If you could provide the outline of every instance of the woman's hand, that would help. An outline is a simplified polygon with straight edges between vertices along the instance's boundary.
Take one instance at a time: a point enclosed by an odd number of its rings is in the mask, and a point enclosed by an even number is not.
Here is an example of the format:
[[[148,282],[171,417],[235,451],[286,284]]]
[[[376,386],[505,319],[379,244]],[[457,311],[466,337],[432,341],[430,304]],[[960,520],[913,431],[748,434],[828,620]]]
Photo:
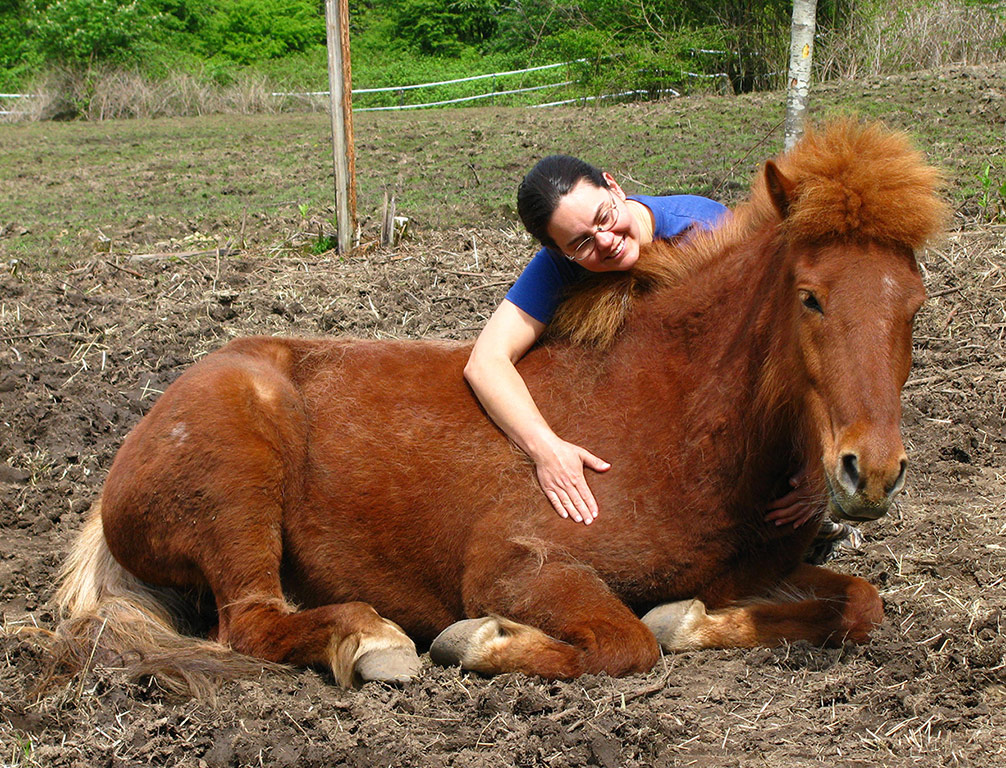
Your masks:
[[[808,494],[808,490],[805,486],[805,474],[802,472],[789,480],[793,490],[768,505],[768,511],[765,517],[766,522],[774,522],[776,526],[786,525],[792,523],[794,528],[798,528],[816,516],[822,509],[820,500]]]
[[[537,477],[543,491],[559,516],[589,525],[598,516],[598,507],[584,475],[584,466],[600,473],[607,470],[612,465],[579,446],[557,438],[544,454],[535,458]]]

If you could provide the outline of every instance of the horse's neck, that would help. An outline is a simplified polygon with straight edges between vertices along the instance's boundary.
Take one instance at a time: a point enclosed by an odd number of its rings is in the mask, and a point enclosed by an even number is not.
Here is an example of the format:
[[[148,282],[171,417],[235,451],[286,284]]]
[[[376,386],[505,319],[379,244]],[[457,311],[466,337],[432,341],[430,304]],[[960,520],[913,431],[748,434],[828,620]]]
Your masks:
[[[762,242],[752,243],[709,264],[677,286],[658,290],[631,320],[625,331],[666,349],[660,352],[669,362],[668,390],[662,394],[671,399],[669,411],[689,426],[686,442],[707,457],[709,449],[723,452],[715,464],[738,477],[744,475],[765,478],[789,471],[800,444],[800,403],[795,386],[795,351],[787,276],[781,253],[765,254],[771,247],[767,235]],[[729,438],[716,441],[707,436],[729,431]]]

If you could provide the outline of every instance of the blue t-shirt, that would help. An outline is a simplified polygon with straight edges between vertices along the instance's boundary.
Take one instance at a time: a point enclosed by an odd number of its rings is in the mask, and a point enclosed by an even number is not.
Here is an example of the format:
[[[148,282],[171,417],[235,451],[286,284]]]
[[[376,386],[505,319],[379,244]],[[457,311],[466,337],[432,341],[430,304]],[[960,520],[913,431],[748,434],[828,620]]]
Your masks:
[[[567,287],[587,274],[588,270],[561,254],[543,247],[532,259],[506,295],[506,299],[542,323],[550,322]],[[668,239],[680,234],[694,223],[711,229],[729,209],[719,203],[701,196],[681,195],[660,197],[633,195],[628,198],[641,203],[651,211],[654,221],[654,239]]]

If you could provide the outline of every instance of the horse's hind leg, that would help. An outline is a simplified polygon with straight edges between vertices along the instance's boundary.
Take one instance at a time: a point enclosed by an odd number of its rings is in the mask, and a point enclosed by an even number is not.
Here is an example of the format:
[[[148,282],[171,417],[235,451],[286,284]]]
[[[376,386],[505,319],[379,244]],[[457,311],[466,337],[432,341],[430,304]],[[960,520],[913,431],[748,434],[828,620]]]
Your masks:
[[[300,611],[287,603],[281,588],[284,512],[301,497],[307,438],[300,397],[285,372],[259,357],[231,354],[209,359],[168,391],[125,443],[106,482],[102,514],[106,541],[117,560],[140,579],[164,586],[210,588],[216,601],[219,620],[218,639],[244,654],[280,663],[329,665],[340,684],[350,685],[354,678],[404,680],[418,672],[419,663],[413,642],[393,623],[381,618],[370,606],[360,603],[331,604]]]
[[[194,557],[216,599],[219,619],[218,639],[244,654],[276,662],[298,665],[328,665],[339,683],[347,687],[357,680],[405,681],[418,673],[419,661],[414,644],[396,624],[380,617],[372,607],[362,602],[337,603],[299,610],[285,601],[280,581],[281,541],[278,504],[270,504],[259,490],[252,488],[233,495],[226,509],[221,509],[203,531],[202,543]]]
[[[847,641],[858,643],[865,642],[871,632],[883,620],[883,603],[875,587],[864,580],[807,564],[801,564],[778,588],[776,602],[761,602],[708,611],[700,600],[683,601],[657,607],[643,618],[665,650],[676,651],[711,648],[770,646],[787,641],[805,640],[818,645],[838,645]]]
[[[281,599],[251,597],[240,603],[233,603],[223,609],[227,628],[221,635],[234,649],[259,658],[297,665],[327,665],[340,685],[348,687],[357,681],[383,680],[390,682],[406,682],[418,674],[420,663],[414,644],[396,624],[379,616],[371,606],[358,602],[335,604],[297,611]]]
[[[298,610],[285,601],[280,578],[282,544],[279,521],[279,504],[269,505],[257,489],[247,491],[249,498],[239,506],[242,519],[238,525],[217,525],[207,537],[202,553],[204,561],[202,569],[216,598],[220,623],[220,639],[242,653],[272,661],[297,665],[327,665],[340,685],[349,687],[356,679],[402,682],[414,677],[419,668],[419,660],[413,643],[397,625],[379,616],[371,606],[359,602],[339,603]],[[221,511],[216,522],[232,519],[231,515]]]

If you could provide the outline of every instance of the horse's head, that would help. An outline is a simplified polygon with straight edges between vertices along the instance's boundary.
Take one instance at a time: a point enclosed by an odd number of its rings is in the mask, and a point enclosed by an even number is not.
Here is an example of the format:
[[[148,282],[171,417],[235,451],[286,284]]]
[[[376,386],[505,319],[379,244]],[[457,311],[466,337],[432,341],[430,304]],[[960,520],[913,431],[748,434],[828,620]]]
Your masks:
[[[836,129],[813,135],[777,163],[766,163],[763,186],[779,215],[788,272],[784,283],[793,314],[796,369],[788,374],[804,380],[808,440],[818,440],[833,513],[851,520],[870,520],[882,516],[904,484],[908,462],[900,433],[900,394],[911,367],[912,322],[926,295],[913,251],[941,227],[944,207],[933,191],[938,178],[899,135],[853,123],[840,123]]]
[[[806,401],[811,439],[818,438],[833,514],[856,520],[875,519],[886,513],[892,499],[903,487],[908,463],[900,432],[900,394],[911,367],[913,319],[925,296],[920,274],[910,248],[867,242],[827,243],[799,249],[793,259],[792,303],[797,317],[797,344],[801,366],[807,380]]]

